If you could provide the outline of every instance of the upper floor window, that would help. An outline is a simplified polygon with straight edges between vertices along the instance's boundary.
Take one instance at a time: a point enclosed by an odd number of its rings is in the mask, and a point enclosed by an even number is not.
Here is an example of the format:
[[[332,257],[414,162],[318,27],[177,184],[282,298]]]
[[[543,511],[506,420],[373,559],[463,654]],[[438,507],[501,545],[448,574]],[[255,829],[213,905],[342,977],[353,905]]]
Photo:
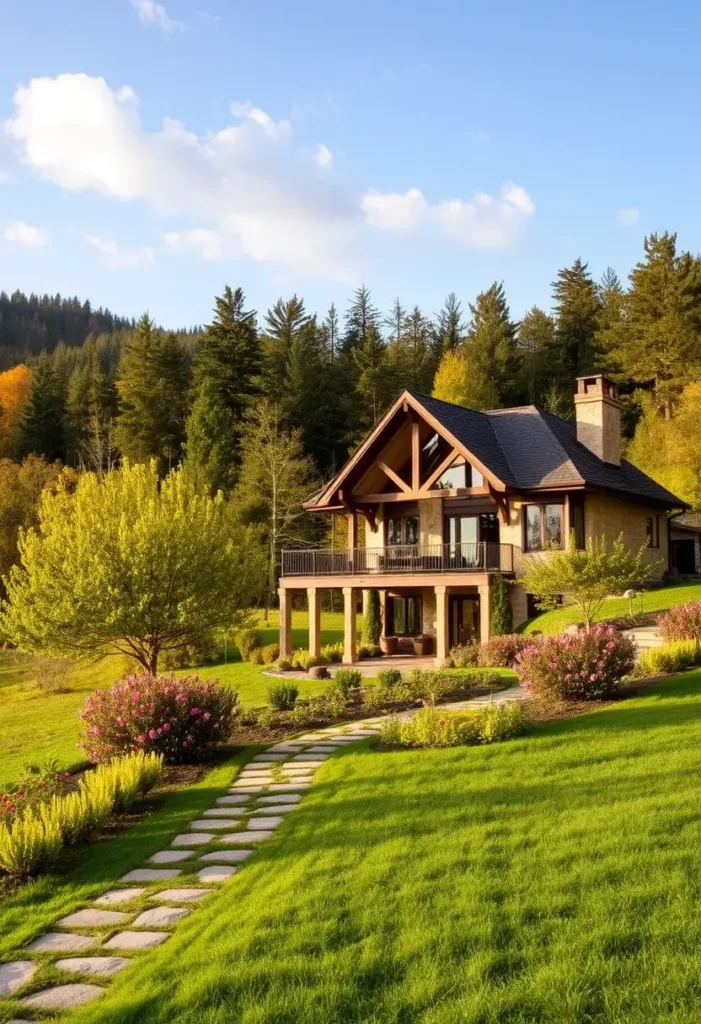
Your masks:
[[[659,548],[660,544],[659,530],[660,522],[660,516],[658,515],[653,517],[648,517],[646,521],[646,528],[647,546],[653,548]]]
[[[484,479],[482,474],[468,463],[463,457],[458,457],[441,476],[433,486],[437,489],[460,489],[484,486]]]
[[[395,516],[387,519],[387,538],[386,542],[388,546],[407,545],[417,545],[419,541],[419,521],[418,516]]]
[[[525,540],[524,547],[526,551],[538,551],[562,547],[562,516],[563,506],[558,504],[525,505]]]

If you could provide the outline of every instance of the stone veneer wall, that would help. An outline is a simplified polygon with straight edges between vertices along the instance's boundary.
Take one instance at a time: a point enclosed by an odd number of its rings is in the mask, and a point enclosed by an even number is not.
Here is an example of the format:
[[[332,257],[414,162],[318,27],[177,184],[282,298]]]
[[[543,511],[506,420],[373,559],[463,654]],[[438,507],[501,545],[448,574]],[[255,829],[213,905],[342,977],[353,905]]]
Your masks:
[[[635,553],[646,543],[646,520],[659,514],[659,548],[648,548],[645,553],[646,563],[653,563],[662,560],[663,564],[659,572],[659,576],[668,569],[669,554],[667,518],[664,511],[627,501],[614,496],[587,494],[585,498],[585,534],[587,538],[599,539],[604,536],[608,547],[622,534],[625,547]]]
[[[439,545],[443,543],[443,498],[437,497],[425,499],[419,502],[419,545]]]
[[[433,587],[424,587],[421,592],[422,598],[422,629],[424,634],[432,636],[436,635],[437,626],[436,619],[436,596]]]

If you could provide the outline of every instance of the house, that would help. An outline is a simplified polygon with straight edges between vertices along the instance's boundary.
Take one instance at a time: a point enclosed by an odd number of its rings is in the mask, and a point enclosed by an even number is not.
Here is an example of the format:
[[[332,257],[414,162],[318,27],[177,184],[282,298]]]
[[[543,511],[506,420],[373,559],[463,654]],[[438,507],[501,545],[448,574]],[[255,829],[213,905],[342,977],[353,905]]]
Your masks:
[[[672,572],[682,576],[701,576],[701,515],[691,513],[674,517],[670,523],[670,568]]]
[[[452,645],[490,637],[491,587],[496,572],[513,579],[522,561],[535,553],[604,536],[609,544],[621,534],[631,551],[647,545],[650,559],[670,569],[670,517],[686,510],[686,504],[621,457],[621,408],[615,383],[603,376],[579,377],[575,397],[575,424],[530,406],[485,412],[474,411],[409,391],[402,393],[335,477],[304,506],[314,514],[342,513],[347,519],[347,540],[343,550],[284,550],[280,583],[280,653],[291,653],[291,599],[295,590],[307,590],[309,611],[309,649],[317,654],[320,646],[320,592],[341,587],[344,595],[344,664],[356,659],[356,610],[358,593],[375,589],[380,593],[384,633],[404,639],[419,635],[430,636],[436,664],[441,665]],[[517,584],[509,588],[515,626],[532,614],[528,596]]]

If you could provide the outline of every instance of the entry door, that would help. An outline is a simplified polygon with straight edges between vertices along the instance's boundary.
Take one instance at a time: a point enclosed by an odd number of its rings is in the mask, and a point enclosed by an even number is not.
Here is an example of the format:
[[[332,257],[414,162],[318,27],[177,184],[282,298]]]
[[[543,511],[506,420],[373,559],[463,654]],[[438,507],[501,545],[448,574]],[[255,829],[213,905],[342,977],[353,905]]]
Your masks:
[[[695,574],[695,542],[692,540],[672,540],[672,560],[673,568],[681,574],[690,575]]]
[[[451,595],[449,599],[449,643],[451,647],[457,645],[464,645],[480,639],[480,614],[479,595]]]

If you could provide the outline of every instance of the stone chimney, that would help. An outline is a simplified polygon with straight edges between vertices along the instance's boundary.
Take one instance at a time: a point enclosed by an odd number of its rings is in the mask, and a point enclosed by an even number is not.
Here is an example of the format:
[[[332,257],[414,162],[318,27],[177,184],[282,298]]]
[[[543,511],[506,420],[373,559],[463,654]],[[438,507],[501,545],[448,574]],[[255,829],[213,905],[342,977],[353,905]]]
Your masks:
[[[577,378],[577,390],[575,397],[576,431],[578,441],[584,445],[605,462],[620,466],[621,456],[621,404],[618,398],[617,385],[606,377],[599,375]]]

